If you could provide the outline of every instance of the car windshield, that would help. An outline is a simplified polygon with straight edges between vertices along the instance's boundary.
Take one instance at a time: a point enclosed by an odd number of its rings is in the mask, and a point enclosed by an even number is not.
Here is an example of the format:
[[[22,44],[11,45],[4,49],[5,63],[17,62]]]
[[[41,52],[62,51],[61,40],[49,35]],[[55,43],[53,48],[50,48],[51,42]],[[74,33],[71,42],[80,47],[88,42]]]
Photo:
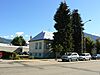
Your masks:
[[[81,54],[81,56],[85,56],[85,54]]]
[[[66,55],[70,56],[72,54],[69,53]]]
[[[95,56],[97,56],[97,54],[92,55]]]
[[[100,56],[100,54],[97,54],[97,56]]]

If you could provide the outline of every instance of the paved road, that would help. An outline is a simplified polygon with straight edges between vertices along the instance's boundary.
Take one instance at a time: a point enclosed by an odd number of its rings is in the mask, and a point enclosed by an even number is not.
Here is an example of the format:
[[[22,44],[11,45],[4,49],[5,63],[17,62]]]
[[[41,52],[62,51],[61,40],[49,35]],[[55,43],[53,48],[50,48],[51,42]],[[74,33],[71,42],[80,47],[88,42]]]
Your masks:
[[[75,62],[58,62],[53,60],[52,62],[52,60],[46,61],[37,60],[33,61],[35,60],[29,61],[11,61],[5,60],[7,61],[1,61],[0,64],[0,75],[100,75],[100,60],[83,61]]]

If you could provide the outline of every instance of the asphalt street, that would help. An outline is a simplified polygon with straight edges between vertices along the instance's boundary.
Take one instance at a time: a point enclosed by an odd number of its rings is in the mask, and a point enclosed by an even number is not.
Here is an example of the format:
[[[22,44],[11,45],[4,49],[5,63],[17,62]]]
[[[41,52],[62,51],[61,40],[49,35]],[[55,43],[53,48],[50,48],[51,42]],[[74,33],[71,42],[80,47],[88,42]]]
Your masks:
[[[15,61],[11,60],[13,61],[9,60],[4,60],[0,61],[0,75],[100,75],[100,60],[83,61],[73,62],[63,62],[51,60],[32,60],[28,61],[30,60],[22,61],[18,60],[17,62],[17,60]]]

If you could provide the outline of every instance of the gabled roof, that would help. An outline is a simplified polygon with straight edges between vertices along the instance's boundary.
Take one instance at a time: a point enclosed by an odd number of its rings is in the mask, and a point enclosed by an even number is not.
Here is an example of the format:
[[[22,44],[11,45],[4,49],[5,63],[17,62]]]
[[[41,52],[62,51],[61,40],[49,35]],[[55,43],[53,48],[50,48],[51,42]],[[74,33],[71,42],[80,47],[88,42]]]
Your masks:
[[[30,40],[30,41],[37,40],[45,40],[46,39],[53,40],[53,32],[41,31],[43,32],[41,32]]]
[[[53,32],[52,32],[43,31],[41,32],[31,39],[30,41],[41,40],[53,40],[53,35],[54,37]],[[84,33],[85,38],[86,37],[90,37],[91,39],[95,41],[96,39],[100,38],[100,36],[92,35],[93,34]]]

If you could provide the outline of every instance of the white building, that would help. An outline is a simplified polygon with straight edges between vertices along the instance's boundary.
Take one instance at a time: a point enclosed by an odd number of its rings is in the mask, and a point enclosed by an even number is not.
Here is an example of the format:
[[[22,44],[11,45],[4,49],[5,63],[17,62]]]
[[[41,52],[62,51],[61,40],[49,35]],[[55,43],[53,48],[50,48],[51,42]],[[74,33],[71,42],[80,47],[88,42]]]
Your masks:
[[[43,31],[37,35],[30,40],[29,43],[29,52],[32,57],[42,58],[46,58],[49,57],[49,51],[50,53],[49,49],[50,51],[49,46],[50,45],[53,39],[53,33],[51,32]]]

